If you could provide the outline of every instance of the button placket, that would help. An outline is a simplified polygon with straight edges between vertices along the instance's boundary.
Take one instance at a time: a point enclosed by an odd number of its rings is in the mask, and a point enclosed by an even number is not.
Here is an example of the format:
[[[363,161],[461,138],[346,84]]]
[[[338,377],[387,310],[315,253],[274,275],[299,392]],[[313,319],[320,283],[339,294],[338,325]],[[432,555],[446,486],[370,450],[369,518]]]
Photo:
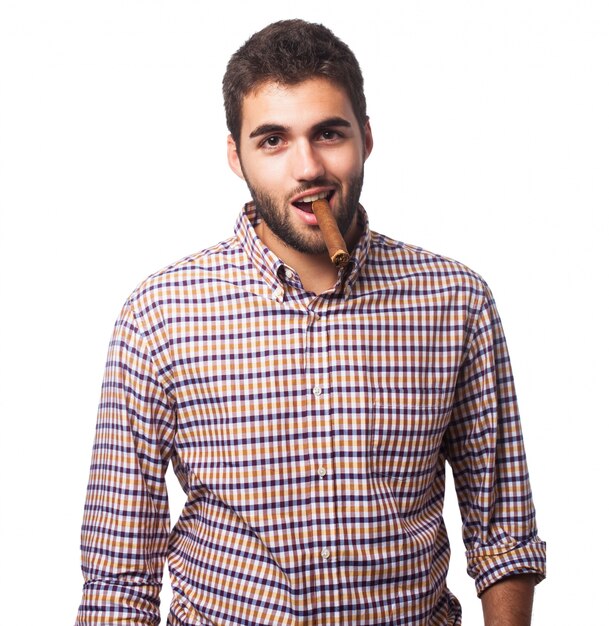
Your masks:
[[[311,445],[312,472],[315,479],[311,486],[318,500],[318,516],[326,521],[319,525],[316,535],[317,543],[317,558],[328,565],[323,574],[323,584],[332,586],[337,584],[337,556],[332,547],[337,542],[335,492],[335,485],[331,465],[334,454],[334,429],[332,413],[332,382],[330,376],[332,359],[328,359],[327,353],[329,342],[326,311],[331,299],[321,296],[314,299],[308,306],[309,315],[307,331],[308,337],[308,379],[310,387]]]

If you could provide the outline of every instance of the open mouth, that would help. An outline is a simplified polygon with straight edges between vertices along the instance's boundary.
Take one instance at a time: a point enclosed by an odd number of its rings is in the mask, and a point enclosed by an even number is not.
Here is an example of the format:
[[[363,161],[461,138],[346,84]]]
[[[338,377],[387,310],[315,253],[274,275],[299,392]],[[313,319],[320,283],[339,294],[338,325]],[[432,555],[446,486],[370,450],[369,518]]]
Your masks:
[[[312,203],[316,200],[325,198],[329,201],[333,195],[335,191],[330,190],[322,192],[313,194],[301,197],[300,199],[292,203],[295,207],[305,212],[309,213],[313,213],[312,207]]]

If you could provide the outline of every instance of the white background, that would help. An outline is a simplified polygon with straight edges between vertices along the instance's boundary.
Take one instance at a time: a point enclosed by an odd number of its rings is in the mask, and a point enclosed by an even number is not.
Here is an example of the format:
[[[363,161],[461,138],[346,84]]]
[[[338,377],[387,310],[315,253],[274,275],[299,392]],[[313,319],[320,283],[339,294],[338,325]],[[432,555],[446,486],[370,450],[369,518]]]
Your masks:
[[[502,315],[515,370],[540,531],[549,546],[548,580],[537,588],[535,625],[605,624],[608,550],[606,541],[607,335],[607,228],[609,153],[609,12],[605,1],[561,0],[364,2],[225,2],[129,0],[28,2],[3,0],[0,5],[0,256],[1,564],[2,623],[56,626],[73,623],[80,595],[79,533],[101,377],[111,328],[123,301],[140,280],[160,267],[229,236],[248,190],[226,167],[224,122],[220,84],[228,56],[252,33],[275,19],[297,17],[324,22],[352,47],[362,66],[375,141],[362,198],[375,230],[463,261],[489,281]],[[465,570],[456,505],[449,487],[445,512],[454,548],[449,585],[463,602],[465,626],[482,624],[479,602]],[[171,482],[174,519],[182,500]]]

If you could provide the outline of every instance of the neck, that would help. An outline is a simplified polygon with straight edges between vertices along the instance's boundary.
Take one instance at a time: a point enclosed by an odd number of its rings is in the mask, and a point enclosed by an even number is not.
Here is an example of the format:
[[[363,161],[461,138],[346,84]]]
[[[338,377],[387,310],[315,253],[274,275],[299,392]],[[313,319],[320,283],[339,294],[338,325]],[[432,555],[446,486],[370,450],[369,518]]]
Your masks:
[[[289,246],[275,235],[262,219],[255,228],[256,233],[263,243],[285,263],[297,272],[305,290],[318,294],[333,288],[338,278],[338,269],[332,262],[326,251],[318,254],[312,254],[299,251]],[[352,223],[345,237],[349,250],[353,249],[362,233],[358,223],[356,214]]]

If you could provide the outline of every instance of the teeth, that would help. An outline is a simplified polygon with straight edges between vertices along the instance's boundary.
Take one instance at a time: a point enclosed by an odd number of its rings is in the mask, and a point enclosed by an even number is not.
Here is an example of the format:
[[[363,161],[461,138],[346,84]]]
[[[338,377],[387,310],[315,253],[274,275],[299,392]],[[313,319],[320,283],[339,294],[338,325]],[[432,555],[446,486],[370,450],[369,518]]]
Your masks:
[[[326,191],[321,193],[315,194],[308,196],[303,197],[298,200],[298,202],[304,202],[311,203],[315,201],[315,200],[322,199],[328,197],[328,196],[330,192]]]

